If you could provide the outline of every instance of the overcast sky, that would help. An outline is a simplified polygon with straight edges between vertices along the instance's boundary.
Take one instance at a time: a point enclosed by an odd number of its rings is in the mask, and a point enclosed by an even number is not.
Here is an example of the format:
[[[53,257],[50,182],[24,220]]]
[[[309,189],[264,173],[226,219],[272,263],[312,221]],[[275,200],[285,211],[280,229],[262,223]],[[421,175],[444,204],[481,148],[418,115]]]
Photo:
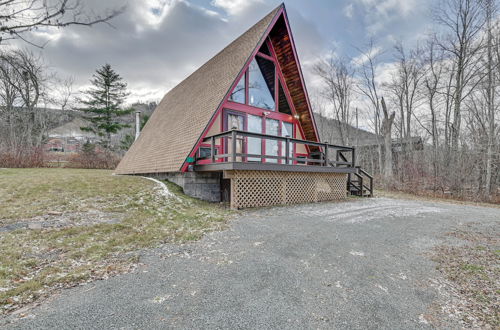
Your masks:
[[[127,10],[112,21],[114,28],[104,24],[90,28],[76,27],[38,32],[31,36],[32,40],[38,42],[51,39],[41,52],[48,65],[62,77],[74,76],[76,90],[84,88],[95,69],[109,62],[128,84],[131,95],[128,102],[160,100],[164,94],[270,11],[282,2],[275,0],[83,0],[87,7],[97,12],[127,3]],[[311,71],[312,64],[320,58],[334,51],[338,54],[354,57],[360,54],[358,49],[364,47],[372,37],[376,47],[385,51],[383,58],[387,65],[391,60],[391,52],[395,41],[401,40],[410,45],[428,32],[431,24],[430,15],[431,0],[289,0],[285,3],[309,90],[314,90],[316,82]]]

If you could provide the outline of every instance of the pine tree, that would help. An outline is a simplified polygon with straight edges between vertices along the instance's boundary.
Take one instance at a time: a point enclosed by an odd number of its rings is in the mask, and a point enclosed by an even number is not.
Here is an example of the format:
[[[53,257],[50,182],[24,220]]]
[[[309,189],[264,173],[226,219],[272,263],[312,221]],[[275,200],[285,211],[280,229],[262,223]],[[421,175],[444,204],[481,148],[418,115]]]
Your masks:
[[[87,97],[80,100],[84,107],[80,109],[85,115],[82,117],[90,122],[89,126],[81,127],[81,130],[94,133],[101,138],[100,143],[105,150],[112,150],[111,139],[111,135],[116,133],[126,127],[130,127],[130,125],[120,122],[120,117],[131,113],[134,109],[123,109],[123,104],[128,94],[126,90],[127,84],[122,81],[122,77],[113,70],[109,64],[106,64],[95,72],[91,81],[93,87],[83,92]]]

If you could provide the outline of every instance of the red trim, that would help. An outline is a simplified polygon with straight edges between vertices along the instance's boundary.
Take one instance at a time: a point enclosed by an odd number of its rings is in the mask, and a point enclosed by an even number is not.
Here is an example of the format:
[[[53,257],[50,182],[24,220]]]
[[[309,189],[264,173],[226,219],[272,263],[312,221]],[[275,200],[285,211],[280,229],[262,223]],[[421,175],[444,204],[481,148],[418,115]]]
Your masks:
[[[288,103],[291,108],[293,116],[298,114],[296,110],[287,86],[286,81],[282,73],[282,71],[280,65],[278,61],[275,61],[279,78],[280,83],[281,82]],[[267,44],[268,42],[268,47],[272,55],[272,56],[276,58],[276,54],[273,45],[268,39]],[[302,127],[299,120],[294,120],[296,121],[303,138],[305,138],[305,135]],[[308,146],[306,146],[308,152],[310,151]],[[307,93],[306,96],[307,98]]]
[[[293,35],[290,28],[286,10],[283,5],[282,11],[288,34],[289,34],[290,40],[292,47],[293,52],[296,60],[301,81],[301,83],[305,93],[305,97],[307,102],[309,114],[313,123],[313,125],[317,141],[317,142],[321,142],[319,140],[319,136],[315,120],[312,111],[312,107],[311,107],[306,86],[304,82],[304,80],[300,62],[296,49],[294,40]]]
[[[268,60],[275,62],[276,62],[276,59],[270,56],[260,52],[259,51],[256,55]]]

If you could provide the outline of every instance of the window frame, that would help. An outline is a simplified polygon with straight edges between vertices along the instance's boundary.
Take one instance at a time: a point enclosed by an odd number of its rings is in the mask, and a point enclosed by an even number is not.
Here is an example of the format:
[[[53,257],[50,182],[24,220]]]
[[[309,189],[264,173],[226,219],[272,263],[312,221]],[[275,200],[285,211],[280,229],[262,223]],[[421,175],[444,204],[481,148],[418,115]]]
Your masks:
[[[279,112],[279,88],[281,84],[287,101],[293,116],[296,112],[287,87],[284,81],[281,70],[280,66],[276,58],[276,54],[272,45],[268,38],[265,42],[272,55],[270,56],[265,54],[258,51],[249,63],[254,60],[257,56],[261,57],[274,63],[274,86],[275,84],[274,93],[274,101],[275,105],[274,110],[266,109],[251,105],[250,106],[249,99],[249,76],[248,67],[246,67],[235,86],[231,90],[227,99],[227,102],[233,104],[245,105],[246,106],[254,109],[258,109],[264,111],[269,111],[275,113],[280,113],[286,116],[291,116],[288,114]],[[234,91],[240,81],[242,77],[244,77],[245,85],[245,103],[236,102],[231,100],[230,97]]]

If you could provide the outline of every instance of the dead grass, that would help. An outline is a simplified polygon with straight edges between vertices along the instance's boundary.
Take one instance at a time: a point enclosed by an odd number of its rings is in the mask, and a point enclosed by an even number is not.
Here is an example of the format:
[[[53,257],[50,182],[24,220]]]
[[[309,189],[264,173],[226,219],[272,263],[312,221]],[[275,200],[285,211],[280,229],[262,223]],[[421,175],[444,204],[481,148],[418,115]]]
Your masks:
[[[46,296],[55,290],[85,282],[108,277],[131,269],[138,260],[137,250],[167,242],[181,242],[199,239],[205,232],[221,228],[230,212],[215,205],[192,199],[180,193],[179,188],[173,185],[168,185],[178,198],[167,198],[161,194],[156,183],[139,177],[112,176],[111,171],[70,169],[0,169],[0,227],[19,222],[50,218],[49,211],[62,212],[63,216],[85,218],[85,214],[96,210],[120,215],[120,222],[94,224],[83,226],[68,225],[61,228],[47,228],[38,230],[22,229],[0,233],[0,312],[6,313]]]
[[[450,246],[446,245],[435,248],[433,258],[438,264],[437,268],[453,286],[458,296],[453,306],[454,313],[461,316],[461,320],[466,327],[499,329],[500,324],[500,233],[494,228],[480,228],[474,224],[470,224],[447,234],[448,235],[465,241],[466,244],[458,246]]]
[[[480,202],[466,201],[453,199],[449,198],[445,198],[429,196],[412,194],[398,191],[380,190],[375,190],[374,195],[377,197],[383,197],[399,199],[412,200],[416,200],[436,202],[442,202],[454,204],[479,206],[488,207],[500,208],[500,204]]]

